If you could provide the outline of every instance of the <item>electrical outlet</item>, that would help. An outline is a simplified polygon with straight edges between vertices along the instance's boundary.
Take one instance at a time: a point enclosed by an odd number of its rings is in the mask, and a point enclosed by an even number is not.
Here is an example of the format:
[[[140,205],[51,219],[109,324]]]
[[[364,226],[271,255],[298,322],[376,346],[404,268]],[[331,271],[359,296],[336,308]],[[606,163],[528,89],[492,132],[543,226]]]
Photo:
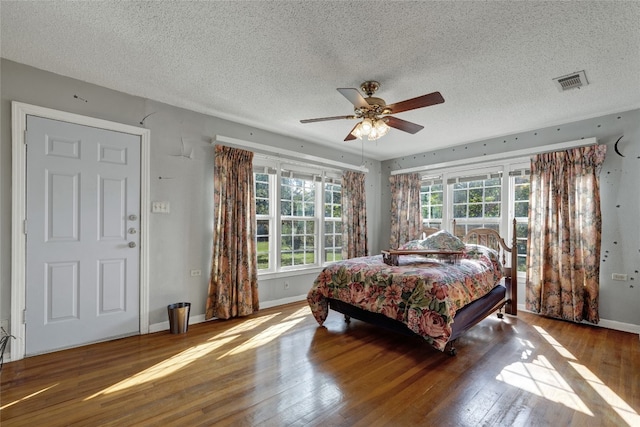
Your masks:
[[[160,213],[169,214],[170,212],[170,203],[167,201],[156,201],[152,202],[152,213]]]
[[[284,283],[284,287],[285,289],[289,289],[289,282],[285,281]]]
[[[190,275],[193,277],[198,277],[202,275],[201,270],[197,269],[194,269],[190,271]]]
[[[627,274],[613,273],[612,276],[612,280],[621,281],[627,281]]]

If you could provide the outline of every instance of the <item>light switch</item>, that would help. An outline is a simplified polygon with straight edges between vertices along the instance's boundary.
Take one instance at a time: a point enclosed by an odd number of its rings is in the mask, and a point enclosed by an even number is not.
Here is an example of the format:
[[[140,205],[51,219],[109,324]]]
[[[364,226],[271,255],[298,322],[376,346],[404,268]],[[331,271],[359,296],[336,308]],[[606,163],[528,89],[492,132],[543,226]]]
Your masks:
[[[170,212],[170,203],[166,201],[155,201],[157,202],[152,202],[152,213],[160,213],[169,214]]]

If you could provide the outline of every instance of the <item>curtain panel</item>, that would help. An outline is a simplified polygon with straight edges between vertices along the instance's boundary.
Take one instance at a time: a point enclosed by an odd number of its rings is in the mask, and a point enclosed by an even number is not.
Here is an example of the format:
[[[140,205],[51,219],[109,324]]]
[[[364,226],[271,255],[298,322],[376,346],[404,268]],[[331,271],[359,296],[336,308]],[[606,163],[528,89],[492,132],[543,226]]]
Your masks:
[[[585,320],[598,324],[599,281],[601,238],[601,222],[599,183],[599,174],[606,152],[606,145],[597,145],[558,152],[539,154],[531,158],[529,214],[529,236],[527,248],[526,289],[526,308],[531,311],[552,317],[578,322]]]
[[[342,219],[343,225],[342,258],[346,259],[364,256],[368,255],[367,232],[366,200],[365,189],[365,174],[360,172],[352,171],[346,171],[342,177]]]
[[[391,199],[391,227],[390,248],[395,249],[400,245],[408,241],[421,237],[422,222],[421,205],[420,200],[421,178],[420,173],[390,175]]]
[[[257,264],[255,239],[256,231],[253,168],[253,153],[249,151],[218,145],[215,148],[214,181],[214,219],[212,265],[208,290],[205,318],[209,319],[214,317],[222,319],[250,315],[259,308],[257,282]]]

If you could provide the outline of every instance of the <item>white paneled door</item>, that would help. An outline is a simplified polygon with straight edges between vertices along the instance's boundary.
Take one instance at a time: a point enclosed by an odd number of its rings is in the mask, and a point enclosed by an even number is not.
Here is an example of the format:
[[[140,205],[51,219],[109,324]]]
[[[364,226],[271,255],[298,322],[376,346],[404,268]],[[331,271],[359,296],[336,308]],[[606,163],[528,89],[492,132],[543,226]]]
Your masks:
[[[137,333],[140,329],[139,279],[140,263],[139,239],[140,193],[140,136],[27,115],[26,268],[26,302],[25,325],[26,356]]]

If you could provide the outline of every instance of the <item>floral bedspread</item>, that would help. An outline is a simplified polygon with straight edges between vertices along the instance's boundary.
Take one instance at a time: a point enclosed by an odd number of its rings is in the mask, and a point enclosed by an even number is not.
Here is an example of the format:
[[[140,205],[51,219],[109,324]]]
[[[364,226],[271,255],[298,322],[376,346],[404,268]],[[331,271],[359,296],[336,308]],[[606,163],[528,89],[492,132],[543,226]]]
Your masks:
[[[401,256],[397,267],[384,264],[381,255],[349,259],[329,265],[319,274],[307,296],[308,303],[317,322],[322,325],[328,314],[328,298],[337,299],[368,311],[379,313],[403,323],[410,329],[423,337],[436,348],[443,351],[449,339],[456,311],[468,303],[485,295],[493,288],[502,276],[502,271],[495,252],[490,249],[474,245],[472,249],[468,248],[461,260],[454,264],[418,256]]]

